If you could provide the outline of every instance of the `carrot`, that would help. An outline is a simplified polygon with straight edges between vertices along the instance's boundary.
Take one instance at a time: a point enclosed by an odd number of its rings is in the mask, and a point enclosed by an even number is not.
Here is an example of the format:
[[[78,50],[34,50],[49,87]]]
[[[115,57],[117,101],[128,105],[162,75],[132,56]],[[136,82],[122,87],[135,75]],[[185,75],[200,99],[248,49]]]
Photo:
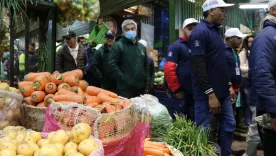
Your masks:
[[[42,102],[38,104],[37,107],[47,107],[45,103],[46,102]]]
[[[146,144],[145,143],[144,148],[158,149],[161,150],[165,153],[170,153],[170,152],[169,148],[164,148],[152,145]]]
[[[145,141],[145,144],[147,144],[160,147],[162,148],[166,148],[166,147],[163,143],[153,142],[149,141]]]
[[[109,113],[115,112],[115,106],[111,105],[109,105],[105,107],[106,112]]]
[[[94,108],[95,107],[99,105],[99,103],[95,102],[93,103],[86,103],[85,106],[89,106]]]
[[[37,91],[41,91],[45,89],[45,85],[49,82],[50,82],[49,78],[47,76],[43,75],[39,76],[34,79],[33,85],[33,89]]]
[[[32,85],[34,83],[31,81],[20,81],[22,82],[18,82],[18,89],[20,89],[24,87],[26,85]]]
[[[56,84],[52,82],[50,82],[45,85],[45,89],[46,93],[50,94],[54,94],[56,92],[57,88]]]
[[[123,106],[123,108],[124,108],[128,107],[131,103],[132,102],[128,99],[119,99],[119,104]]]
[[[77,70],[73,70],[72,72],[77,73],[77,74],[80,80],[81,79],[83,78],[83,71],[79,69],[75,69]]]
[[[30,95],[29,97],[25,97],[24,100],[27,104],[28,105],[36,106],[37,104],[31,100],[31,99]]]
[[[58,85],[64,82],[64,78],[63,78],[62,74],[58,73],[60,72],[55,71],[52,75],[52,82],[53,82],[57,85]]]
[[[60,89],[57,93],[59,94],[57,95],[67,94],[78,95],[74,92],[66,89]]]
[[[44,101],[45,105],[47,106],[53,102],[53,96],[55,95],[51,94],[47,94],[49,95],[45,96]]]
[[[105,90],[100,88],[100,91],[110,96],[110,97],[117,98],[118,98],[118,95],[117,94],[110,91]]]
[[[89,86],[87,81],[83,80],[80,80],[79,83],[79,87],[84,91],[86,91],[87,87]]]
[[[65,101],[76,102],[82,104],[84,100],[80,95],[62,94],[64,95],[55,95],[53,98],[53,100],[57,102],[61,101]]]
[[[159,149],[145,148],[144,149],[144,155],[150,155],[159,156],[163,156],[164,154],[164,152],[163,151]]]
[[[43,72],[39,73],[30,73],[24,76],[24,81],[32,81],[37,77],[43,75],[47,76],[48,78],[51,77],[51,74],[47,72]]]
[[[24,85],[23,87],[19,89],[22,94],[24,97],[28,97],[32,95],[31,94],[35,91],[33,89],[33,85],[31,84],[27,84],[29,85]]]
[[[46,96],[46,93],[43,91],[36,91],[32,93],[31,97],[33,102],[37,102],[38,103],[43,101]]]
[[[101,92],[100,92],[97,96],[101,102],[119,102],[119,99],[116,99],[109,96]]]
[[[64,82],[70,85],[71,86],[78,86],[79,84],[79,78],[75,75],[69,75],[64,78]]]
[[[96,96],[91,96],[87,95],[86,98],[86,103],[99,103],[99,102]]]
[[[86,99],[84,92],[80,87],[76,87],[78,88],[78,93],[76,93]]]
[[[88,86],[86,90],[86,93],[91,96],[97,96],[100,92],[100,88],[92,86]]]
[[[61,89],[65,89],[70,90],[70,86],[66,83],[63,83],[58,86],[58,91]]]

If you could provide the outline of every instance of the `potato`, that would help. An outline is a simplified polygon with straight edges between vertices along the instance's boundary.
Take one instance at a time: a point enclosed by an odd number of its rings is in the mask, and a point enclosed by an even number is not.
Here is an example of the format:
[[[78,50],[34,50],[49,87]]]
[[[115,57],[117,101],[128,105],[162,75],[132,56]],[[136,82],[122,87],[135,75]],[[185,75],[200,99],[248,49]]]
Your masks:
[[[54,144],[58,149],[63,156],[64,153],[64,145],[60,143],[55,143],[57,144]]]
[[[35,151],[31,145],[27,144],[22,144],[18,146],[17,151],[18,154],[21,154],[25,156],[33,156]]]
[[[46,139],[40,139],[42,140],[38,141],[37,145],[41,148],[46,145],[50,144],[50,141]]]
[[[6,116],[6,120],[11,121],[13,121],[14,117],[14,115],[11,109],[10,108],[7,112]]]
[[[65,156],[77,156],[75,155],[84,156],[82,154],[77,151],[76,152],[73,148],[72,150],[69,150],[66,154],[65,152]],[[82,155],[79,155],[80,154]]]
[[[63,130],[59,130],[54,134],[53,135],[53,136],[49,138],[51,144],[60,143],[64,145],[69,142],[70,136],[68,136],[66,132]]]
[[[16,152],[14,151],[9,150],[5,149],[6,150],[1,150],[0,152],[0,156],[16,156]]]
[[[27,134],[35,140],[35,143],[37,143],[40,139],[41,141],[42,137],[40,133],[35,131],[32,131]]]
[[[91,134],[91,128],[88,124],[84,123],[80,123],[76,125],[72,128],[70,138],[71,141],[78,144],[84,140],[89,138]]]
[[[17,148],[15,144],[10,142],[2,142],[0,145],[0,151],[3,150],[8,149],[6,150],[16,151]]]
[[[35,143],[31,143],[27,144],[30,145],[34,150],[34,152],[37,152],[39,150],[39,146]]]
[[[78,147],[78,151],[84,155],[85,156],[89,156],[90,154],[91,153],[95,151],[99,148],[94,139],[92,138],[88,138],[90,139],[86,139],[81,142]]]
[[[38,155],[39,156],[62,156],[62,155],[56,146],[51,144],[49,144],[44,146],[39,150]]]
[[[77,151],[78,147],[78,145],[77,144],[72,142],[69,142],[65,145],[64,150],[65,154],[66,153],[71,150],[73,149],[73,150]]]
[[[26,135],[24,139],[24,143],[36,143],[36,140],[30,136]]]
[[[13,98],[6,97],[5,101],[5,105],[9,106],[12,102],[13,100]]]

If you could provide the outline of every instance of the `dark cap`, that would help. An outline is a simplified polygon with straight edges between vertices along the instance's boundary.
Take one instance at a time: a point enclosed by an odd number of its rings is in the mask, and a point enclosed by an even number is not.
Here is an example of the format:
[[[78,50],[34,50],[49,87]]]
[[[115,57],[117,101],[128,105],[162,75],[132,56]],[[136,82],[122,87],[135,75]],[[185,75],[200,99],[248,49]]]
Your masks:
[[[105,37],[114,37],[116,36],[112,33],[113,32],[109,30],[109,31],[105,33]]]
[[[66,35],[61,38],[70,39],[74,37],[76,37],[76,33],[74,31],[70,31],[66,34],[68,35]]]

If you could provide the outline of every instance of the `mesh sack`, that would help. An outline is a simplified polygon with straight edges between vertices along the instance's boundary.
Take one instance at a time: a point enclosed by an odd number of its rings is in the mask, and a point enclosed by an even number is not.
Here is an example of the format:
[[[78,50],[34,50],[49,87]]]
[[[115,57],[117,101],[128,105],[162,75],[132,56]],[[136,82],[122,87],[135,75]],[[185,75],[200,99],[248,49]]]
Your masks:
[[[104,143],[106,143],[113,142],[130,135],[130,134],[133,130],[135,127],[136,120],[135,119],[135,112],[134,105],[130,104],[128,107],[122,110],[118,111],[114,113],[105,113],[101,114],[100,118],[98,118],[95,124],[94,129],[95,133],[94,137],[99,139]]]
[[[44,132],[48,132],[55,131],[59,129],[67,130],[71,130],[73,126],[79,123],[86,123],[93,127],[97,118],[100,116],[100,113],[95,109],[88,106],[81,105],[76,103],[71,103],[66,105],[54,102],[48,106],[45,116],[44,131]],[[94,132],[91,133],[94,134]]]
[[[22,117],[21,120],[21,125],[28,129],[31,129],[39,132],[43,131],[44,124],[45,114],[47,108],[45,107],[37,107],[25,104],[24,102],[21,106]]]
[[[150,126],[148,124],[142,123],[138,123],[133,131],[127,136],[116,141],[104,144],[104,155],[107,156],[142,156],[143,154],[144,142],[145,138],[149,136],[149,130]]]
[[[13,92],[4,91],[0,90],[0,130],[1,130],[8,126],[18,126],[21,115],[20,105],[21,105],[23,98],[24,97],[20,94],[12,93]]]

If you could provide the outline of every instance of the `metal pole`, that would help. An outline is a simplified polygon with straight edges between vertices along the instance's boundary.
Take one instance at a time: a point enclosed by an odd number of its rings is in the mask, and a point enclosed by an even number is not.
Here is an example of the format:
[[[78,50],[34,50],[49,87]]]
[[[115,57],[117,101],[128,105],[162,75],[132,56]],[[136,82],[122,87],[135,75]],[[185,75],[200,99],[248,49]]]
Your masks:
[[[10,65],[10,76],[9,78],[10,82],[10,86],[12,86],[13,88],[14,84],[14,23],[13,18],[14,14],[13,10],[11,10],[10,19],[10,61],[9,59],[10,63],[9,61]]]
[[[30,26],[28,17],[25,17],[25,53],[24,51],[25,55],[25,59],[24,63],[25,61],[24,67],[25,65],[25,69],[24,73],[25,75],[28,74],[29,70],[29,46],[30,30]]]
[[[169,0],[169,22],[170,20],[169,25],[169,42],[172,43],[175,41],[176,37],[175,22],[175,0]]]
[[[47,65],[46,70],[49,72],[53,72],[55,68],[55,61],[56,47],[55,42],[56,44],[56,9],[51,9],[49,13],[50,13],[52,18],[51,19],[53,20],[49,20],[48,25],[49,25],[48,28],[48,40],[47,44],[49,48],[49,57],[47,59]]]

